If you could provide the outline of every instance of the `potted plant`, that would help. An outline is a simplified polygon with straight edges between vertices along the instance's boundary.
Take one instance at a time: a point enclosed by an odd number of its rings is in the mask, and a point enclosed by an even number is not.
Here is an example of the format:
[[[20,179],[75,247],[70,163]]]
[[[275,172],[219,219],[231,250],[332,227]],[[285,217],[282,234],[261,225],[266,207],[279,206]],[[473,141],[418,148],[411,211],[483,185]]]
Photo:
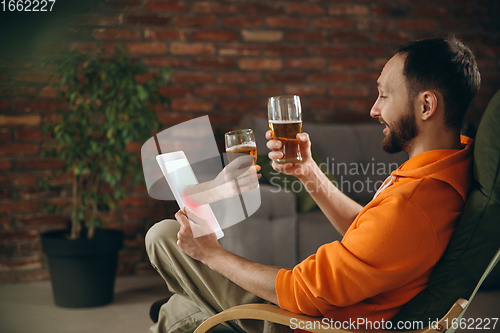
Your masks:
[[[48,59],[47,64],[53,72],[54,81],[53,86],[58,92],[58,97],[67,103],[67,110],[57,112],[56,121],[44,123],[41,129],[52,139],[44,146],[44,156],[58,157],[65,164],[59,173],[72,175],[72,197],[70,206],[46,205],[49,212],[68,211],[71,219],[70,231],[65,230],[49,232],[42,235],[42,250],[47,254],[56,304],[65,307],[85,307],[103,305],[112,302],[118,251],[122,248],[123,235],[122,231],[99,228],[102,224],[102,216],[116,207],[117,203],[127,195],[126,186],[128,180],[143,181],[140,162],[132,152],[127,151],[127,144],[136,141],[146,141],[160,125],[153,108],[154,104],[169,103],[168,98],[160,94],[159,89],[170,77],[168,69],[161,69],[158,74],[145,79],[149,71],[145,64],[132,60],[124,47],[118,47],[113,56],[104,57],[101,52],[81,53],[75,50],[61,52]],[[49,177],[42,180],[45,190],[49,189]]]

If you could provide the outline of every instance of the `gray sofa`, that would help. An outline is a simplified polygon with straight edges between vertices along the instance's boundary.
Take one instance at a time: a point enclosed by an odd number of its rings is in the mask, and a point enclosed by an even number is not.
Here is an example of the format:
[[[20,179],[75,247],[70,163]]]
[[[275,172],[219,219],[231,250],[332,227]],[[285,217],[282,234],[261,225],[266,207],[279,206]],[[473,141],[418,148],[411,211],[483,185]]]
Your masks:
[[[295,194],[290,190],[295,187],[283,188],[261,183],[261,205],[257,212],[245,220],[224,230],[225,236],[220,240],[221,245],[247,259],[269,265],[290,268],[316,251],[318,247],[326,243],[341,239],[341,235],[335,230],[320,210],[297,214]],[[365,205],[373,196],[377,188],[389,174],[395,168],[407,159],[407,155],[403,153],[391,155],[384,152],[381,147],[383,125],[376,123],[347,125],[303,123],[303,131],[310,135],[313,149],[327,165],[327,169],[333,176],[340,189],[354,200]],[[269,129],[267,119],[257,118],[244,118],[238,128],[252,128],[256,137],[258,155],[266,154],[270,151],[266,146],[265,132]]]

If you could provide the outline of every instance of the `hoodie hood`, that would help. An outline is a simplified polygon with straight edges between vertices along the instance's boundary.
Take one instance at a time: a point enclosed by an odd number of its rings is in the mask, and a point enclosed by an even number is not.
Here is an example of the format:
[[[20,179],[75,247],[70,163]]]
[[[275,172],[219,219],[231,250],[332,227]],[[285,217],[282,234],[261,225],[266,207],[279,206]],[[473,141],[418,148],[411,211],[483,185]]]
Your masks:
[[[444,149],[427,151],[419,154],[410,159],[401,165],[398,169],[394,170],[391,174],[394,183],[407,178],[419,179],[422,178],[430,178],[445,182],[452,186],[462,197],[465,202],[467,196],[469,187],[471,182],[471,177],[457,177],[457,175],[462,175],[468,170],[472,170],[471,166],[473,153],[474,140],[465,136],[461,136],[462,149]]]

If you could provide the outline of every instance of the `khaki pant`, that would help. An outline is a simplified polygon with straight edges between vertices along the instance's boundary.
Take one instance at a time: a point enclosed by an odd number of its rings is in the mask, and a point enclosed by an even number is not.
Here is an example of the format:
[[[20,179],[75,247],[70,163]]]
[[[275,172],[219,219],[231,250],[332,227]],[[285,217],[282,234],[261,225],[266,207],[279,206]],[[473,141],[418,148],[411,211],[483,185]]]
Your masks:
[[[241,288],[223,276],[212,270],[200,262],[193,259],[182,252],[177,245],[177,234],[179,230],[179,223],[175,220],[164,220],[152,226],[146,236],[146,249],[150,260],[153,266],[166,282],[168,288],[174,295],[160,309],[159,322],[150,328],[150,333],[179,333],[199,325],[203,321],[213,315],[236,305],[251,303],[262,303],[266,301]],[[268,322],[253,320],[238,320],[226,323],[233,329],[239,332],[258,333],[272,333],[293,332],[289,327]]]

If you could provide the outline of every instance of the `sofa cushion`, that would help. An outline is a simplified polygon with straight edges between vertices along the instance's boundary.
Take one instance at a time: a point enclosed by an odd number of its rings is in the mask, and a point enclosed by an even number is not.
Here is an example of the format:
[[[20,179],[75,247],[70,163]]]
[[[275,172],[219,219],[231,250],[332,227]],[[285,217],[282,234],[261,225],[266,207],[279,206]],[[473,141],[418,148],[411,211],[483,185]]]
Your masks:
[[[458,298],[469,299],[482,276],[500,246],[500,224],[498,220],[500,213],[500,130],[500,90],[493,98],[487,108],[480,123],[475,141],[474,156],[474,177],[477,182],[470,194],[459,222],[445,253],[432,272],[427,289],[421,292],[402,308],[392,321],[405,320],[423,320],[441,318]]]
[[[297,213],[304,213],[309,212],[318,208],[317,204],[299,180],[294,175],[288,175],[275,171],[272,167],[272,163],[267,154],[260,154],[257,158],[257,164],[262,167],[261,172],[263,176],[262,181],[274,186],[278,187],[279,191],[291,192],[295,194],[296,198]],[[311,151],[314,161],[318,164],[330,181],[334,182],[334,177],[326,171],[326,167],[322,163],[324,159],[320,156],[313,147]]]

